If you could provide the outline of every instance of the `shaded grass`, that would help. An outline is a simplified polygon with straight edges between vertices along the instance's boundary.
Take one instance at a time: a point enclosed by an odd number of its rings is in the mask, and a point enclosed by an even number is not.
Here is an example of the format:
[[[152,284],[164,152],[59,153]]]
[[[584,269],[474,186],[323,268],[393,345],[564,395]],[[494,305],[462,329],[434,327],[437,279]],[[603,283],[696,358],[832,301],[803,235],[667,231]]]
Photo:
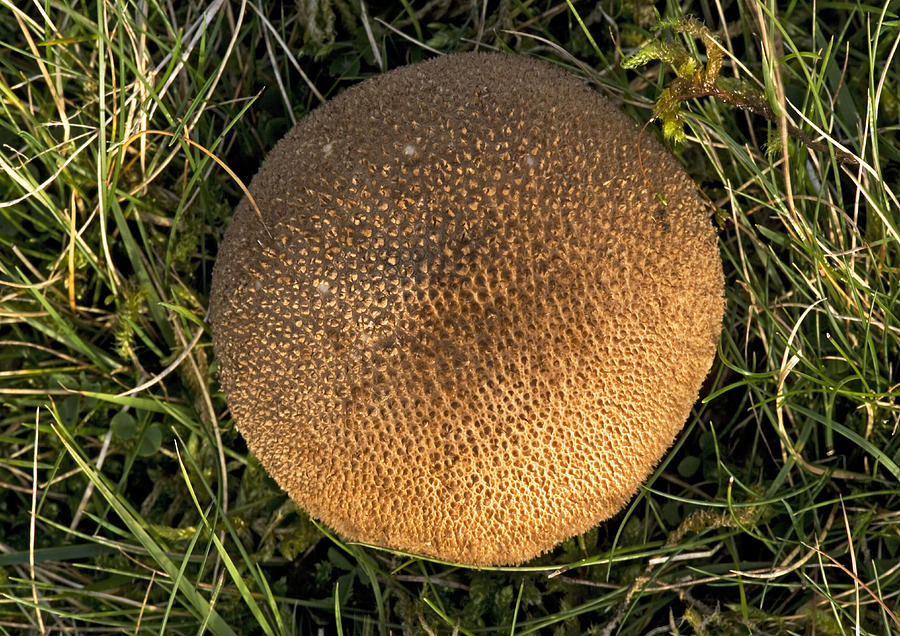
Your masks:
[[[897,633],[900,586],[900,356],[898,214],[900,90],[896,7],[793,3],[785,14],[753,3],[660,4],[663,18],[694,14],[723,35],[727,73],[758,83],[772,107],[833,150],[820,153],[780,134],[780,126],[706,98],[687,102],[687,141],[675,150],[713,205],[727,278],[727,313],[717,362],[682,436],[625,512],[525,567],[473,570],[342,542],[298,511],[246,452],[219,390],[204,321],[211,265],[240,187],[199,145],[248,181],[268,148],[312,106],[364,78],[439,51],[497,48],[551,59],[582,75],[642,123],[672,75],[661,64],[626,73],[620,56],[649,41],[655,18],[642,3],[502,2],[498,5],[413,3],[330,6],[303,17],[291,7],[225,3],[52,5],[52,11],[0,1],[0,601],[1,630],[197,633],[307,633],[339,627],[345,633],[736,633]],[[130,136],[151,128],[191,142],[153,135]],[[853,155],[856,165],[842,164],[836,148]]]

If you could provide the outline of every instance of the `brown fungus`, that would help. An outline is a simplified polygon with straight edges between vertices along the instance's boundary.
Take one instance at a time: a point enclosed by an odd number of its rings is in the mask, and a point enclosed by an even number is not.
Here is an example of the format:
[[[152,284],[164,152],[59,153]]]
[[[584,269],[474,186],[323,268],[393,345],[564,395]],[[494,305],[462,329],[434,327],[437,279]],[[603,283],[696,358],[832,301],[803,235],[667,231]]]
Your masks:
[[[576,78],[548,64],[521,56],[459,53],[404,67],[352,87],[303,119],[273,149],[249,187],[263,218],[244,199],[226,233],[213,274],[210,317],[220,377],[238,427],[265,468],[300,506],[347,538],[475,566],[521,563],[613,515],[626,504],[680,431],[714,358],[723,312],[723,277],[715,233],[689,178],[667,151],[645,138],[639,163],[637,125]]]

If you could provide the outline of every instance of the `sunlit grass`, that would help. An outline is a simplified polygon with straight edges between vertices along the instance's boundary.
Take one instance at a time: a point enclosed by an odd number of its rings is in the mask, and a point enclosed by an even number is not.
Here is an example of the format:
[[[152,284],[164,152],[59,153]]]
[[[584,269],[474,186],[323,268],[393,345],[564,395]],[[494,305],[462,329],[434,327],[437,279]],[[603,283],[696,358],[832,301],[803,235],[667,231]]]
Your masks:
[[[682,435],[625,513],[524,567],[475,570],[344,542],[300,513],[245,450],[218,386],[205,320],[211,265],[232,209],[266,151],[310,108],[361,79],[439,51],[498,48],[554,60],[581,74],[643,124],[672,75],[662,64],[623,71],[621,59],[651,40],[656,17],[639,3],[515,2],[441,7],[420,1],[358,7],[321,3],[320,14],[304,16],[258,3],[19,4],[0,3],[0,631],[188,633],[412,633],[755,633],[882,634],[900,631],[900,218],[900,62],[900,20],[883,5],[822,6],[793,2],[787,15],[755,3],[666,4],[662,18],[693,14],[721,36],[726,75],[752,82],[782,120],[769,121],[707,97],[685,101],[686,140],[674,149],[712,204],[727,278],[727,311],[717,361]],[[785,133],[789,122],[820,144],[815,148]],[[685,49],[699,55],[703,49],[686,37]]]

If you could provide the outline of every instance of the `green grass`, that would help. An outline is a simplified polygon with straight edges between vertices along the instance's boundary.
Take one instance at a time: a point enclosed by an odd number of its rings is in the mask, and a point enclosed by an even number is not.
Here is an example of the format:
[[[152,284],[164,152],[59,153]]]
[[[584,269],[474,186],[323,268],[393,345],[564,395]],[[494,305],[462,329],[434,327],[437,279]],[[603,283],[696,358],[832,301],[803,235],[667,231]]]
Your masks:
[[[676,38],[697,54],[699,41],[649,30],[657,21],[644,2],[568,2],[513,0],[496,3],[369,2],[363,15],[357,3],[319,2],[317,14],[298,15],[295,3],[17,3],[0,0],[0,632],[277,634],[290,633],[552,634],[899,634],[900,628],[900,28],[899,4],[794,3],[708,2],[657,5],[663,19],[691,14],[722,35],[726,75],[756,84],[772,108],[821,145],[815,149],[782,133],[783,125],[703,97],[685,101],[687,139],[674,149],[713,205],[727,280],[727,309],[719,354],[695,411],[669,454],[625,512],[524,567],[473,570],[342,542],[298,511],[247,453],[219,389],[204,318],[215,249],[242,189],[225,167],[247,182],[269,148],[308,110],[357,81],[441,50],[502,49],[553,60],[584,76],[640,123],[652,118],[653,103],[675,75],[658,62],[625,72],[619,62],[653,38]]]

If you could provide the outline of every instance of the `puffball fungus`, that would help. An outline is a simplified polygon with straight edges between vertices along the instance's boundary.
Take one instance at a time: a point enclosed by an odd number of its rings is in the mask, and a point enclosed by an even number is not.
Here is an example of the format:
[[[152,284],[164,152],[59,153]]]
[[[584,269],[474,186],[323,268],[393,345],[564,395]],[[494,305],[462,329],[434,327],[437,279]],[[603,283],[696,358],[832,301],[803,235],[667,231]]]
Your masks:
[[[689,178],[669,153],[652,139],[644,139],[639,161],[638,127],[608,101],[562,70],[527,57],[473,53],[446,56],[394,70],[352,87],[303,118],[272,150],[249,187],[262,217],[243,199],[224,237],[213,274],[209,314],[219,374],[238,428],[262,464],[298,505],[349,539],[470,565],[519,564],[612,516],[626,504],[680,431],[714,358],[723,312],[723,276],[714,230]]]

